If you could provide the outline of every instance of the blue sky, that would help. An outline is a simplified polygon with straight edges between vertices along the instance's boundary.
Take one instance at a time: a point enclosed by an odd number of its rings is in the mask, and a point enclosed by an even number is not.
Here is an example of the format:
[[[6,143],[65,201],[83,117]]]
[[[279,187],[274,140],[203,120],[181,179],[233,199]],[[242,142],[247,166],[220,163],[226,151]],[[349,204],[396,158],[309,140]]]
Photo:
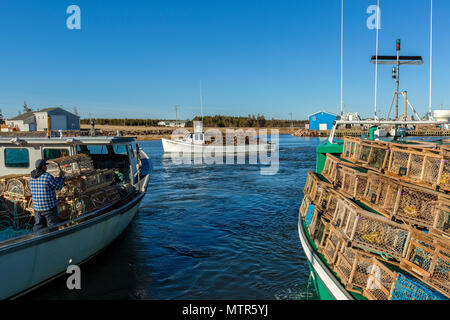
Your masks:
[[[0,5],[0,107],[6,117],[16,116],[25,99],[32,108],[63,106],[71,112],[75,106],[83,117],[175,118],[174,105],[180,105],[179,118],[187,119],[200,114],[199,81],[203,83],[204,113],[231,115],[263,114],[268,118],[289,118],[289,112],[296,119],[305,119],[307,115],[321,109],[338,113],[340,102],[340,0],[149,0],[145,1],[55,0],[49,1],[1,0]],[[401,74],[401,88],[407,90],[411,101],[422,116],[428,108],[430,0],[381,0],[380,54],[395,54],[395,39],[402,38],[402,55],[423,55],[425,63],[418,67],[403,67]],[[368,116],[373,115],[374,93],[374,67],[368,60],[375,52],[375,31],[366,28],[367,8],[377,0],[345,0],[345,27],[344,98],[346,110]],[[446,58],[450,48],[448,31],[450,27],[450,0],[434,0],[433,107],[450,107],[450,61]],[[379,70],[379,109],[382,114],[387,114],[394,89],[390,66],[381,66]],[[66,8],[74,3],[81,8],[81,30],[68,30],[66,26]]]

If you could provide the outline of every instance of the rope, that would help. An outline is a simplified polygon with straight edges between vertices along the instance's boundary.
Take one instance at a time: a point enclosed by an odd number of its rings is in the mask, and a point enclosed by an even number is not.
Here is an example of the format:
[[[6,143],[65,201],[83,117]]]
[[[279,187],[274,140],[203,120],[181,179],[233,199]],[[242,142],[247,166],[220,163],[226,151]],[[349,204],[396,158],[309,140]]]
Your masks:
[[[386,261],[389,261],[390,259],[394,259],[396,258],[387,253],[383,252],[379,252],[365,247],[361,245],[357,245],[361,248],[367,251],[372,253],[377,254]]]

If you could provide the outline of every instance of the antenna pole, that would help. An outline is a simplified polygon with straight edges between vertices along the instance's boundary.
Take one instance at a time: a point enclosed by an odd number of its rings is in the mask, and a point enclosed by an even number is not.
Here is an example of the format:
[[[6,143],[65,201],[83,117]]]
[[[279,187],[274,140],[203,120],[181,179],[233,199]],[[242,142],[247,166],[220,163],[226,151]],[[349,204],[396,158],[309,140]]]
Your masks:
[[[375,73],[375,92],[374,111],[374,119],[376,120],[378,119],[377,114],[377,94],[378,74],[378,56],[379,38],[380,18],[380,13],[379,0],[377,2],[377,3],[376,30],[376,54]]]
[[[399,100],[399,81],[400,73],[399,75],[400,65],[400,39],[397,39],[396,47],[397,51],[396,71],[397,72],[396,77],[396,84],[397,88],[396,93],[396,120],[400,119],[399,118],[398,114]]]
[[[431,10],[430,29],[430,75],[429,94],[429,118],[431,118],[433,117],[432,112],[432,62],[433,42],[433,0],[431,0]]]
[[[202,82],[200,79],[200,100],[201,108],[201,112],[202,122],[203,120],[203,104],[202,89]]]
[[[341,108],[341,116],[343,116],[343,54],[344,34],[344,0],[341,0],[341,80],[340,78],[341,84],[341,100],[340,104]]]

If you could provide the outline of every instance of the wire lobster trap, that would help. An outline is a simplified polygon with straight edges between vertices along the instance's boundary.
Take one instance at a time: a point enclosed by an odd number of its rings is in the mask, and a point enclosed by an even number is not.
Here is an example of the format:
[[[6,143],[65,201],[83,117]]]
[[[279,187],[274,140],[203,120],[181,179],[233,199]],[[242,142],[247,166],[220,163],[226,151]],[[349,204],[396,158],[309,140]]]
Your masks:
[[[95,171],[87,173],[87,174],[80,177],[81,189],[86,192],[106,187],[114,183],[115,176],[113,169],[99,169]]]
[[[339,183],[335,187],[349,198],[360,199],[364,195],[366,188],[368,180],[367,173],[364,172],[358,169],[344,166],[338,168]]]
[[[306,194],[303,198],[301,205],[299,209],[300,216],[304,219],[306,216],[308,208],[311,203],[311,202]]]
[[[323,196],[323,192],[327,192],[326,191],[327,188],[331,187],[331,185],[320,179],[318,175],[311,171],[308,171],[308,175],[307,182],[303,191],[306,196],[307,194],[310,200],[310,201],[317,204],[321,196]]]
[[[362,166],[379,172],[384,172],[387,166],[389,159],[389,144],[386,142],[379,141],[361,140],[358,153],[357,154],[357,163]]]
[[[334,217],[332,222],[341,233],[345,236],[347,240],[351,242],[353,246],[385,256],[390,256],[399,259],[405,255],[410,235],[409,227],[404,225],[399,224],[379,215],[371,213],[362,209],[348,200],[340,199],[338,203]]]
[[[341,164],[340,160],[332,155],[331,154],[327,154],[325,164],[321,174],[332,184],[334,185],[337,181],[336,180],[336,176],[338,168]]]
[[[322,253],[325,258],[330,266],[333,266],[336,261],[339,252],[342,246],[346,245],[346,242],[339,231],[331,224],[329,224],[329,234],[322,247],[321,247],[319,252]]]
[[[415,229],[412,234],[410,242],[405,258],[401,260],[400,266],[412,274],[419,277],[422,281],[443,294],[448,298],[450,298],[450,279],[449,275],[450,271],[450,241],[442,237],[432,234],[426,234]]]
[[[435,218],[432,230],[432,232],[436,234],[441,235],[447,238],[450,238],[450,201],[446,198],[440,197],[439,203],[435,209],[435,215],[434,213]]]
[[[438,183],[440,190],[447,192],[450,192],[450,147],[448,146],[441,146],[441,151],[442,157],[439,175],[438,176]]]
[[[395,284],[398,273],[393,271],[389,268],[383,263],[379,260],[374,257],[372,260],[372,264],[369,268],[370,272],[368,278],[367,286],[363,289],[363,295],[370,300],[389,300],[390,297]]]
[[[92,159],[88,155],[82,154],[78,154],[72,156],[64,157],[56,159],[48,160],[47,171],[49,173],[56,177],[58,177],[61,170],[65,172],[66,179],[69,179],[79,177],[87,173],[94,171],[94,167]]]
[[[388,167],[386,173],[391,176],[397,177],[405,181],[435,189],[441,184],[441,179],[445,186],[446,177],[450,171],[444,171],[445,167],[445,163],[442,152],[438,149],[436,149],[434,144],[423,144],[418,146],[408,145],[402,145],[396,144],[391,146],[391,152]]]
[[[397,200],[392,216],[397,220],[399,220],[409,225],[429,229],[427,230],[432,230],[435,224],[439,213],[437,210],[439,203],[446,200],[448,204],[450,200],[449,196],[418,186],[415,186],[411,184],[404,183],[400,183]]]
[[[358,138],[350,137],[344,137],[343,152],[341,155],[342,158],[354,163],[358,162],[358,157],[361,145],[362,140]]]

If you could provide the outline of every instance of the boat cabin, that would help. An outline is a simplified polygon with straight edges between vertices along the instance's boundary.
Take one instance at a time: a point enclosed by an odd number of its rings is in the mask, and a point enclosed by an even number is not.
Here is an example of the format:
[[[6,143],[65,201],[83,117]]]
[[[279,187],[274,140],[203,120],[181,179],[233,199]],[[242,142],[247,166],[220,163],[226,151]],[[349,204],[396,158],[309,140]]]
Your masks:
[[[67,156],[72,156],[78,154],[85,154],[90,156],[93,161],[94,169],[110,169],[115,168],[119,170],[123,177],[125,183],[130,183],[135,184],[137,170],[139,161],[138,156],[138,148],[133,138],[119,137],[75,137],[53,138],[6,138],[0,138],[0,176],[16,174],[28,174],[35,169],[35,162],[39,159],[50,160]]]

